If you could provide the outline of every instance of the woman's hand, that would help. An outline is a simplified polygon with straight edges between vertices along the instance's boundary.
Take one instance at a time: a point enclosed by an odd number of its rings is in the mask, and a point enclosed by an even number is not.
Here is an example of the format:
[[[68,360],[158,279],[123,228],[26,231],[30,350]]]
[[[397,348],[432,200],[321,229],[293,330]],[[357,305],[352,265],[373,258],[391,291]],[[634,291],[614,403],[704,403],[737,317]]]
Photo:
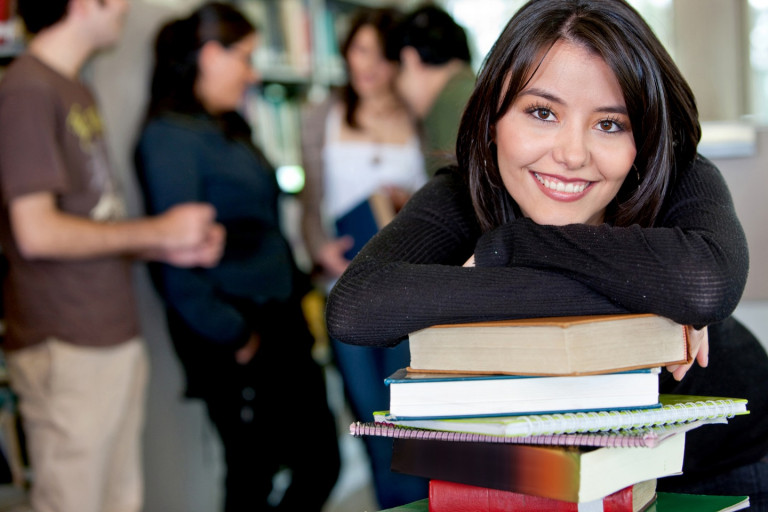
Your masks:
[[[688,364],[680,365],[670,365],[665,368],[672,373],[676,381],[681,381],[687,372],[693,365],[696,361],[702,367],[706,367],[708,363],[709,346],[708,345],[708,332],[707,327],[700,329],[695,329],[691,326],[686,326],[688,335],[689,349],[689,355],[692,362]]]
[[[317,263],[331,276],[335,278],[339,277],[346,269],[350,262],[344,255],[346,251],[353,247],[354,241],[351,236],[347,235],[328,242],[321,247],[317,256]]]
[[[411,193],[404,188],[393,185],[383,186],[382,188],[384,192],[388,195],[392,204],[394,208],[395,212],[399,212],[408,200],[410,199]]]
[[[235,352],[235,359],[238,364],[244,365],[249,363],[257,353],[260,345],[260,337],[257,333],[253,333],[246,344]]]
[[[474,254],[461,266],[466,267],[475,267],[475,259]]]

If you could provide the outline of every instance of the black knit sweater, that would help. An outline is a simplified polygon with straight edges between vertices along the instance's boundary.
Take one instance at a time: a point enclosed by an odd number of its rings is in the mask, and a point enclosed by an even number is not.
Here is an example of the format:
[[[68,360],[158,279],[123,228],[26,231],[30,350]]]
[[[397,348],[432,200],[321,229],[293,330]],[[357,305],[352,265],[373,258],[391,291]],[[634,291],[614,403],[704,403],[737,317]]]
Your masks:
[[[686,325],[709,326],[710,362],[706,370],[695,365],[680,384],[663,371],[661,392],[748,398],[751,415],[735,418],[726,426],[706,426],[688,434],[684,479],[717,472],[760,459],[768,449],[768,357],[759,342],[730,315],[740,300],[748,273],[748,249],[726,185],[717,168],[701,156],[690,167],[680,170],[653,228],[575,225],[541,226],[521,217],[483,234],[474,213],[467,187],[457,169],[444,169],[410,200],[396,218],[365,246],[331,292],[326,310],[330,335],[346,343],[375,346],[391,346],[406,338],[408,333],[434,324],[530,317],[619,313],[656,313]],[[477,267],[467,268],[460,266],[474,253]]]

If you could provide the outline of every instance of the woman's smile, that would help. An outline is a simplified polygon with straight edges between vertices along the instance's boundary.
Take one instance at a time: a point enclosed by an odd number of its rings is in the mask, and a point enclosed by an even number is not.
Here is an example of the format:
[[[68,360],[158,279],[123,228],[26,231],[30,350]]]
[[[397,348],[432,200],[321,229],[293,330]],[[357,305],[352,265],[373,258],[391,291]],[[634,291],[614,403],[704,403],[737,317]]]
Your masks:
[[[572,201],[580,199],[588,188],[593,183],[590,181],[572,179],[567,179],[537,172],[530,171],[534,178],[540,185],[544,193],[556,200],[565,201]]]

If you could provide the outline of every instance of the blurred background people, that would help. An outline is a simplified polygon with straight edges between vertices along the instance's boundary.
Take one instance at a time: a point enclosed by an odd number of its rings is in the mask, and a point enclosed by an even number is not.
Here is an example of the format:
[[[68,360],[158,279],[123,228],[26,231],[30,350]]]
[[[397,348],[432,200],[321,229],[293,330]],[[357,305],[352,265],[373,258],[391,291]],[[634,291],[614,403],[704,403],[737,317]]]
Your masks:
[[[475,74],[471,67],[471,55],[465,30],[445,11],[436,5],[426,4],[409,13],[388,40],[386,52],[389,58],[400,62],[401,68],[397,81],[397,90],[409,107],[421,121],[423,132],[427,171],[431,176],[439,168],[455,160],[455,147],[459,123],[466,103],[474,88]]]
[[[148,366],[146,346],[141,334],[131,271],[135,258],[153,258],[181,265],[214,265],[222,252],[223,229],[213,222],[214,211],[209,204],[181,204],[154,218],[128,219],[125,201],[110,160],[100,112],[91,89],[80,80],[83,67],[99,51],[118,42],[129,5],[126,0],[60,0],[42,3],[22,0],[16,5],[29,33],[34,34],[26,50],[11,63],[0,84],[0,188],[3,197],[0,212],[0,244],[10,266],[3,282],[5,325],[3,344],[11,386],[19,401],[31,474],[30,504],[36,512],[137,512],[143,509],[144,485],[141,454]]]
[[[334,229],[335,222],[373,194],[379,193],[389,197],[394,211],[398,211],[413,193],[427,181],[416,120],[394,89],[399,65],[385,56],[385,45],[400,17],[395,9],[361,9],[353,18],[341,49],[346,64],[348,83],[324,102],[305,111],[302,124],[302,153],[306,176],[306,184],[301,196],[303,209],[302,232],[307,249],[323,283],[332,284],[346,268],[352,255],[348,253],[353,244],[361,246],[368,240],[352,240],[349,235],[338,237]],[[346,345],[331,340],[335,361],[343,380],[347,398],[356,419],[371,421],[373,411],[388,408],[389,395],[383,379],[409,363],[408,344],[390,350]],[[391,442],[367,436],[364,440],[370,457],[376,495],[382,507],[389,508],[426,496],[426,481],[390,472]]]
[[[250,127],[238,111],[246,91],[259,79],[252,65],[252,54],[258,43],[258,31],[237,9],[225,3],[205,3],[186,18],[169,21],[157,35],[148,114],[137,147],[136,160],[149,211],[162,212],[185,200],[209,201],[217,208],[218,220],[228,231],[221,264],[211,269],[184,269],[165,264],[152,269],[154,281],[165,302],[169,331],[187,378],[186,396],[202,398],[222,441],[226,466],[225,511],[285,510],[320,511],[336,481],[340,465],[334,419],[328,407],[322,370],[310,353],[314,342],[301,309],[301,298],[309,288],[308,277],[297,270],[290,247],[281,232],[278,211],[278,188],[273,168],[252,141]],[[280,498],[274,494],[273,478],[282,467],[290,469],[290,483]]]
[[[348,74],[348,83],[341,91],[335,91],[323,104],[307,107],[302,120],[302,157],[306,173],[306,184],[301,196],[303,209],[302,234],[313,262],[324,276],[333,280],[342,274],[349,261],[344,255],[354,241],[336,237],[334,222],[374,193],[383,192],[389,195],[396,211],[402,206],[410,195],[426,181],[421,150],[415,120],[393,88],[398,70],[397,64],[384,56],[384,44],[398,18],[398,12],[393,9],[363,9],[353,18],[348,34],[341,47]],[[355,240],[360,245],[367,240]]]

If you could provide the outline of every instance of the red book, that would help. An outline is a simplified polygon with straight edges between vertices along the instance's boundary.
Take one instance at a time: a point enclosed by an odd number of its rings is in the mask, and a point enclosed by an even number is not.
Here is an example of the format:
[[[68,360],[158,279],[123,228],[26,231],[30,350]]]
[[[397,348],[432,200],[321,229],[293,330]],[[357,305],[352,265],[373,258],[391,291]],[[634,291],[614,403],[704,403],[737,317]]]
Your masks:
[[[587,510],[591,511],[600,510],[604,512],[637,512],[646,509],[655,499],[656,480],[648,480],[625,488],[593,502],[576,503],[513,492],[432,479],[429,484],[429,512],[513,512],[517,511],[534,512],[577,512]]]

